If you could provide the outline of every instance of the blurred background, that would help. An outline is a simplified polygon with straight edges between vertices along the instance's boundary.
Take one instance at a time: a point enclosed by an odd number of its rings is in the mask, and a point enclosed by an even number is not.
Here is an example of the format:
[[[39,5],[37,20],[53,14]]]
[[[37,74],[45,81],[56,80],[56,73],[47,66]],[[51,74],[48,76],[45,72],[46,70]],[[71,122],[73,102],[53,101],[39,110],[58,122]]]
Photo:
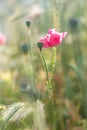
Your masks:
[[[3,44],[0,40],[0,126],[0,130],[53,130],[87,130],[87,11],[87,1],[85,0],[46,0],[48,1],[40,0],[0,0],[0,32],[7,38]],[[56,63],[54,72],[52,80],[53,90],[53,96],[55,104],[56,112],[55,121],[51,120],[49,107],[46,108],[46,113],[44,107],[47,103],[46,92],[46,76],[43,65],[37,45],[39,39],[47,33],[49,28],[56,28],[57,31],[62,32],[68,32],[67,36],[64,40],[62,45],[57,48]],[[51,65],[52,49],[45,49],[46,59],[50,71]],[[29,21],[29,28],[28,28],[25,21]],[[51,129],[52,121],[54,124],[54,129]]]

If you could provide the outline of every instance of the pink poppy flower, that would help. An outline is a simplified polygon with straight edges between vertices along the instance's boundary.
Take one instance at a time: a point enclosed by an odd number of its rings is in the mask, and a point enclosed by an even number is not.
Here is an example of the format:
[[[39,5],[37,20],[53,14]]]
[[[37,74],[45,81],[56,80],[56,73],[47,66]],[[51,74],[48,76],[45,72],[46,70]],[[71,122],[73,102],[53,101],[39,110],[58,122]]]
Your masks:
[[[60,32],[58,32],[54,29],[49,29],[48,34],[42,38],[41,37],[40,41],[43,45],[44,48],[54,47],[62,43],[62,41],[65,37],[67,34],[67,32],[58,33]]]
[[[3,45],[4,44],[6,40],[6,36],[2,33],[0,31],[0,45]]]

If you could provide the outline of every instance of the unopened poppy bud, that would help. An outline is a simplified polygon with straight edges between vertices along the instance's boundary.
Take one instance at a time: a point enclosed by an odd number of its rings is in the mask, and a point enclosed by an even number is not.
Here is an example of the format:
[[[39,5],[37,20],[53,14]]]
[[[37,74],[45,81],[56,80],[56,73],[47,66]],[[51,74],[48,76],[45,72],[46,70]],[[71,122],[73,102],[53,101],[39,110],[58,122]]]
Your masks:
[[[70,28],[73,30],[71,31],[76,31],[78,28],[79,23],[79,19],[75,18],[71,18],[69,22]]]
[[[26,21],[26,26],[29,28],[31,24],[31,22],[30,21]]]
[[[43,47],[43,43],[40,42],[36,45],[38,45],[38,47],[40,50],[41,51]]]
[[[22,43],[21,46],[21,51],[25,54],[27,54],[29,49],[28,44],[26,43]]]

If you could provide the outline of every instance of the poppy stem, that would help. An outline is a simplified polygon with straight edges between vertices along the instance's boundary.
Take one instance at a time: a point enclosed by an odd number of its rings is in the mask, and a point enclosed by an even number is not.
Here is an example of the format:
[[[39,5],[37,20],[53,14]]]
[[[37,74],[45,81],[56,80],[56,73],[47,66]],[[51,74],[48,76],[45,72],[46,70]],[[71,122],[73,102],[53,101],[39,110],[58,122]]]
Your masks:
[[[43,54],[41,50],[40,52],[43,62],[46,73],[47,81],[47,89],[49,97],[49,98],[53,103],[52,95],[52,91],[51,80],[48,69],[45,59],[44,55]]]
[[[54,71],[56,60],[56,47],[53,47],[53,51],[52,64],[52,76]]]

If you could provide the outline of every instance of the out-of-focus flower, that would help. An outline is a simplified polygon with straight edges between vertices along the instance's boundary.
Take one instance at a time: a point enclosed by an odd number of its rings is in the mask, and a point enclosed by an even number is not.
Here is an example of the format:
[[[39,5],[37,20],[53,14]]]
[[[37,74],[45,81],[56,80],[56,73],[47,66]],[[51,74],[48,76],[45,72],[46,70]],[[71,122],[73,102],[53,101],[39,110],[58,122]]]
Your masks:
[[[0,31],[0,45],[3,45],[6,41],[6,36],[2,33]]]
[[[11,73],[7,71],[7,72],[0,71],[0,79],[1,79],[8,82],[11,80]]]
[[[20,47],[21,51],[25,54],[27,54],[29,49],[28,43],[22,43]]]
[[[31,7],[29,11],[29,19],[31,19],[38,18],[44,11],[42,7],[38,4],[31,6]]]
[[[49,30],[47,35],[40,39],[40,43],[44,44],[43,45],[43,48],[55,47],[60,44],[61,44],[62,40],[64,39],[67,34],[67,32],[64,32],[60,33],[55,30],[57,29],[49,29]]]
[[[70,29],[71,27],[72,31],[76,31],[80,22],[79,19],[75,18],[71,18],[69,21]]]

